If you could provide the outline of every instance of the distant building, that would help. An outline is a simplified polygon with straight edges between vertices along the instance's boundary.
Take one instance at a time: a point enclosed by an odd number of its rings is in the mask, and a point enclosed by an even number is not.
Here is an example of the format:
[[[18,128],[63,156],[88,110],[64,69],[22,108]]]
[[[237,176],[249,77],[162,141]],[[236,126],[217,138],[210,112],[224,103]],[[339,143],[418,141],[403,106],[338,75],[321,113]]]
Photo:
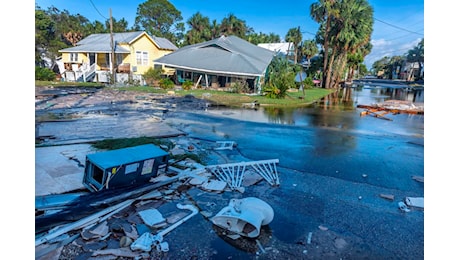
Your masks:
[[[256,45],[258,46],[275,52],[276,53],[282,54],[286,56],[287,55],[293,55],[294,51],[294,46],[292,42],[286,42],[284,43],[263,43]]]

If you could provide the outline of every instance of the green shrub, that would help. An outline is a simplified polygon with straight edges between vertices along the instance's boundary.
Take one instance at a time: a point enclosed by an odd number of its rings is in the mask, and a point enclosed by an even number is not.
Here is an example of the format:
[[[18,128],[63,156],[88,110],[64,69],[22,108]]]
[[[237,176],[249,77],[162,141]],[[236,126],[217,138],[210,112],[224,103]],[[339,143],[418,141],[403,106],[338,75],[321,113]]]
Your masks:
[[[267,84],[263,86],[263,93],[269,98],[275,99],[276,98],[283,98],[284,96],[281,90],[275,86],[270,84]]]
[[[149,85],[154,86],[158,81],[162,79],[162,74],[164,73],[163,69],[150,67],[143,75],[144,78],[148,86]]]
[[[247,82],[248,81],[242,80],[238,80],[236,81],[231,83],[231,92],[234,93],[249,93],[250,91],[249,86]]]
[[[275,98],[284,98],[286,94],[287,89],[292,88],[296,88],[295,79],[296,72],[295,71],[295,66],[289,63],[287,59],[283,57],[276,56],[273,59],[268,68],[268,79],[266,84],[264,88],[266,93],[268,97]]]
[[[167,90],[165,89],[170,89],[174,87],[174,83],[171,79],[167,78],[166,78],[159,80],[159,84],[160,88],[164,89]]]
[[[303,82],[304,86],[304,88],[312,88],[314,85],[313,79],[311,77],[307,77]]]
[[[185,90],[190,90],[192,87],[194,85],[192,81],[188,80],[186,80],[186,81],[182,83],[182,89]]]
[[[56,79],[56,75],[55,72],[48,68],[44,68],[36,66],[35,69],[35,80],[49,81],[53,81]]]

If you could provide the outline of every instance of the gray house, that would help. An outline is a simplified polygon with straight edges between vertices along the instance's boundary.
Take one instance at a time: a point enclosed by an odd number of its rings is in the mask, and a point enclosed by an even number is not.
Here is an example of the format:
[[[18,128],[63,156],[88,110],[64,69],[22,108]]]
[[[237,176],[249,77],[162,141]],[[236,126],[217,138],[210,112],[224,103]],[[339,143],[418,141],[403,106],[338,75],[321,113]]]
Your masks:
[[[202,86],[216,88],[230,87],[233,82],[240,80],[245,80],[254,91],[260,91],[260,87],[264,80],[267,68],[276,53],[270,50],[255,45],[235,36],[221,36],[221,37],[205,42],[183,47],[173,52],[155,60],[154,63],[163,65],[167,67],[176,69],[175,79],[177,84],[180,84],[187,80],[191,81]]]

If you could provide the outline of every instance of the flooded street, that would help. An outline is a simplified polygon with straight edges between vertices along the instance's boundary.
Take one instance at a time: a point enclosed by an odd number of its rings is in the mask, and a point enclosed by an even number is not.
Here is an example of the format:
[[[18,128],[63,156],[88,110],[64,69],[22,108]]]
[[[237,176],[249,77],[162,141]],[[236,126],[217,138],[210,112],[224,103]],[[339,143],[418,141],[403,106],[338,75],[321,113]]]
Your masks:
[[[56,146],[96,140],[100,138],[163,134],[173,136],[181,133],[186,135],[169,138],[178,143],[185,138],[192,140],[203,146],[220,141],[234,141],[237,145],[236,149],[220,151],[221,157],[211,156],[206,159],[207,165],[233,162],[278,159],[279,186],[270,186],[265,181],[250,186],[242,193],[234,191],[217,194],[205,192],[195,187],[186,191],[180,201],[191,201],[203,211],[215,213],[234,198],[256,197],[268,203],[274,209],[274,219],[269,225],[263,226],[257,239],[244,238],[232,239],[210,222],[209,218],[200,214],[186,222],[166,237],[169,242],[169,252],[157,254],[158,259],[418,259],[424,259],[424,209],[414,209],[409,212],[402,212],[397,205],[407,197],[424,197],[424,183],[414,180],[413,176],[424,177],[424,115],[386,114],[387,120],[369,115],[361,116],[362,109],[356,107],[360,104],[370,104],[392,99],[409,100],[415,103],[423,103],[423,92],[391,87],[364,86],[353,86],[347,95],[337,94],[307,107],[292,109],[279,109],[261,107],[257,109],[231,109],[219,107],[206,107],[205,102],[167,97],[136,97],[135,102],[121,102],[116,106],[107,98],[95,102],[97,95],[81,98],[75,102],[75,107],[59,107],[60,102],[55,102],[54,112],[71,114],[77,111],[84,118],[57,122],[44,122],[40,127],[40,135],[55,136],[44,142]],[[48,102],[37,105],[40,113],[51,112],[47,107]],[[162,205],[174,209],[175,201]],[[391,200],[383,198],[381,194],[391,195],[395,198]]]
[[[370,116],[359,116],[363,110],[355,107],[359,104],[371,104],[395,98],[388,93],[401,93],[405,90],[385,89],[365,86],[353,88],[351,101],[347,102],[340,101],[334,102],[332,98],[304,108],[286,109],[273,108],[239,109],[212,108],[204,113],[187,115],[187,131],[192,136],[208,139],[224,138],[236,141],[241,152],[248,158],[255,160],[267,158],[279,158],[281,166],[295,170],[379,186],[423,193],[423,187],[411,179],[411,175],[423,176],[424,166],[424,116],[407,114],[387,115],[392,121]],[[423,103],[423,92],[417,91],[416,103]],[[399,98],[412,98],[414,92],[406,91],[406,95],[399,94]],[[182,117],[178,114],[176,119]],[[363,178],[364,173],[367,177]]]
[[[191,137],[200,140],[229,140],[238,143],[238,150],[226,156],[237,159],[241,156],[250,160],[279,159],[280,187],[273,189],[261,189],[257,187],[245,191],[245,196],[256,196],[273,204],[276,216],[270,227],[268,236],[272,246],[282,251],[283,257],[289,256],[295,259],[321,259],[338,255],[351,259],[363,258],[376,259],[423,259],[424,243],[424,211],[413,210],[409,213],[402,213],[398,208],[398,203],[408,196],[424,197],[424,184],[413,180],[413,176],[424,176],[424,115],[395,114],[386,115],[392,120],[385,120],[371,116],[360,116],[361,109],[355,108],[359,104],[369,104],[397,98],[423,103],[423,93],[391,88],[376,88],[372,86],[352,88],[352,99],[347,102],[338,101],[331,98],[305,108],[287,109],[260,108],[256,110],[244,109],[208,108],[206,112],[194,113],[179,111],[172,113],[171,125],[179,127]],[[329,247],[305,245],[305,238],[312,231],[319,244],[342,237],[351,244],[344,256],[337,245]],[[252,256],[234,249],[241,249],[242,245],[233,245],[233,250],[221,243],[217,251],[221,253],[214,259],[222,259],[231,256],[250,260]],[[378,194],[394,194],[394,201],[383,200]],[[317,232],[320,226],[327,226],[331,233]],[[222,254],[222,249],[227,248],[228,252]]]

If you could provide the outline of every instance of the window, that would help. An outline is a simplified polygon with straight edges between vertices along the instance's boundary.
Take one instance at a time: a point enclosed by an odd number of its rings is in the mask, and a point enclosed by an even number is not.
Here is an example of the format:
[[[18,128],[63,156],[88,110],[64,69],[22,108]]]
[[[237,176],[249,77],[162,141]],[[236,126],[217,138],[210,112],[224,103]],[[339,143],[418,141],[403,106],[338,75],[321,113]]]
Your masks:
[[[121,53],[117,53],[116,56],[117,63],[115,64],[122,64],[123,62],[123,55]]]
[[[77,62],[78,60],[78,53],[70,53],[70,61],[73,62]]]
[[[137,65],[148,65],[148,52],[144,51],[136,51],[136,59]]]
[[[109,67],[110,61],[110,54],[108,53],[105,54],[105,58],[107,66],[108,67]]]

